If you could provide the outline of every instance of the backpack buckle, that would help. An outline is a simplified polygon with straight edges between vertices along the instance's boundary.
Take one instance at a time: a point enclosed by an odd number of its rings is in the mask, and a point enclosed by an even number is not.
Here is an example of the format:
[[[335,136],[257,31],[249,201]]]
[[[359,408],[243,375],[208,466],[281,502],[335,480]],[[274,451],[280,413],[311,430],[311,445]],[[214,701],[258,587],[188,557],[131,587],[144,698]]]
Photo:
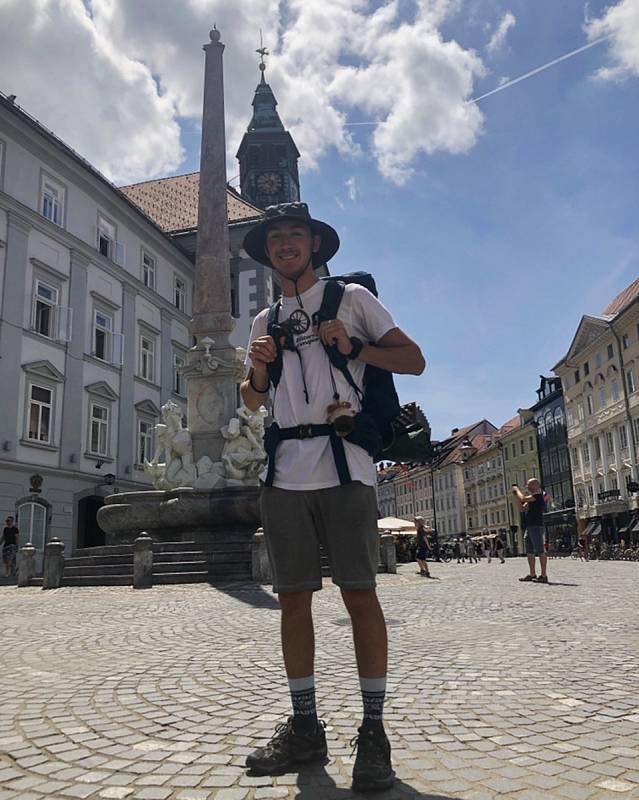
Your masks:
[[[303,440],[309,438],[313,438],[312,428],[312,424],[300,424],[298,427],[299,439]]]

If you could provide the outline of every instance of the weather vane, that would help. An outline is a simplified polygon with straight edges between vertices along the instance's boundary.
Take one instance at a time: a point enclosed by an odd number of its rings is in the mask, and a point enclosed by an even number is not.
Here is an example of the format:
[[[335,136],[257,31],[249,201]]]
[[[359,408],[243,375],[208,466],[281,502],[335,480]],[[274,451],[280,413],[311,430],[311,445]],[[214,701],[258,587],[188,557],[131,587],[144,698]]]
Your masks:
[[[261,56],[261,61],[259,67],[263,74],[267,66],[266,65],[264,60],[266,56],[270,55],[268,48],[264,47],[263,40],[262,29],[260,29],[260,48],[255,51]]]

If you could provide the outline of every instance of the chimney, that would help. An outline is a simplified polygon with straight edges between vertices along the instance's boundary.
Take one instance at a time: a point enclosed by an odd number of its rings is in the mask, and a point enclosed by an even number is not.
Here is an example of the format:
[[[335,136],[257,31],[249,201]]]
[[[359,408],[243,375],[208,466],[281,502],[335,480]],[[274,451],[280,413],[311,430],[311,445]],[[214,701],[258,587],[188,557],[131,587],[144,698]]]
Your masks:
[[[457,427],[452,429],[451,434],[452,436],[456,435],[459,431],[459,427],[458,429]]]

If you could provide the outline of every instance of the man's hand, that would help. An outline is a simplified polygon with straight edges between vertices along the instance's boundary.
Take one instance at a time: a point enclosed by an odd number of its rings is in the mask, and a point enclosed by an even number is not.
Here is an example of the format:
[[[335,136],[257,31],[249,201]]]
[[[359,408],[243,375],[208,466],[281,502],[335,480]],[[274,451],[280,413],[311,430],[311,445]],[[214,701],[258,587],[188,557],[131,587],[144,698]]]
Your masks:
[[[351,353],[353,347],[343,322],[337,319],[335,320],[325,321],[321,323],[317,332],[322,342],[327,346],[336,345],[340,353],[345,356]]]
[[[271,336],[263,336],[257,338],[252,341],[249,348],[248,355],[255,368],[258,367],[259,372],[259,366],[264,366],[275,361],[277,354],[275,342]]]

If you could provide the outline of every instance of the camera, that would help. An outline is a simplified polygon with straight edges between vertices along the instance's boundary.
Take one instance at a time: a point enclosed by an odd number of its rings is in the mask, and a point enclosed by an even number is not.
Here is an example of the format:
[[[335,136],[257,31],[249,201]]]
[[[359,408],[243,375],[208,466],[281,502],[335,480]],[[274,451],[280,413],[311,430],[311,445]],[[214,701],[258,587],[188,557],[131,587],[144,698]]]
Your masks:
[[[294,338],[294,334],[298,332],[296,323],[292,319],[287,319],[272,326],[272,334],[274,338],[282,343],[282,348],[293,352],[296,350]]]

